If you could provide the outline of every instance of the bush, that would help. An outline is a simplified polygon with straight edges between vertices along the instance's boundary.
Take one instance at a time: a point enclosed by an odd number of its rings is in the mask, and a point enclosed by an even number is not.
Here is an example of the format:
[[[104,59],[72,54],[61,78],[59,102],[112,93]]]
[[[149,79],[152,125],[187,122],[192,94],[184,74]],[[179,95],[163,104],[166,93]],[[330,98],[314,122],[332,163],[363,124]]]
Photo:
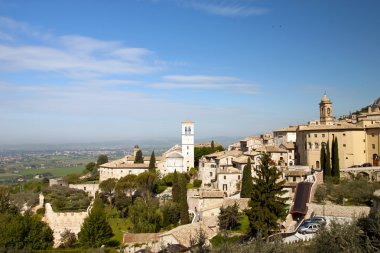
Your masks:
[[[86,192],[82,190],[67,188],[69,187],[59,186],[56,185],[51,187],[44,190],[45,200],[46,202],[51,203],[52,207],[54,211],[83,211],[87,210],[87,209],[90,204],[90,200]]]
[[[314,196],[316,202],[319,203],[323,203],[327,196],[327,191],[326,187],[325,187],[321,185],[319,185],[316,190]]]
[[[201,186],[202,184],[202,180],[196,179],[193,181],[193,187],[196,187],[197,188]]]

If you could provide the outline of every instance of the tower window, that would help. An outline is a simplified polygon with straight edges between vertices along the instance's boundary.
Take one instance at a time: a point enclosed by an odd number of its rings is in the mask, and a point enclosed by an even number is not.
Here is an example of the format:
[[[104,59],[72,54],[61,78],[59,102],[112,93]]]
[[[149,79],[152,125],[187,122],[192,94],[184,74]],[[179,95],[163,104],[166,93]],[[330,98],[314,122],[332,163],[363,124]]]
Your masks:
[[[317,134],[314,134],[315,139],[317,136]]]
[[[343,144],[343,147],[346,147],[346,144]]]
[[[322,137],[325,137],[325,134],[322,134]]]
[[[375,149],[375,144],[372,144],[372,149]]]

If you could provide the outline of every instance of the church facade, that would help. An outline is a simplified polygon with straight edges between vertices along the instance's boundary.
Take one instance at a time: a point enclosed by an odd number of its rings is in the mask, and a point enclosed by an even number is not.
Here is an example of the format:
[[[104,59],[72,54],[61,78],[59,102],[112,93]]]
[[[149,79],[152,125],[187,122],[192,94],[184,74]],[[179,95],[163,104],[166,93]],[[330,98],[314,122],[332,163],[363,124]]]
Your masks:
[[[188,172],[194,165],[194,122],[190,121],[183,121],[181,124],[181,130],[182,146],[175,145],[160,156],[156,156],[156,167],[160,172],[163,175],[176,171],[181,173],[184,172]],[[150,156],[144,156],[144,163],[134,163],[136,154],[140,149],[136,144],[135,146],[133,155],[128,155],[120,159],[116,160],[100,165],[99,170],[100,176],[99,181],[101,182],[110,178],[119,179],[128,175],[133,174],[137,175],[144,172],[148,171],[149,167]]]

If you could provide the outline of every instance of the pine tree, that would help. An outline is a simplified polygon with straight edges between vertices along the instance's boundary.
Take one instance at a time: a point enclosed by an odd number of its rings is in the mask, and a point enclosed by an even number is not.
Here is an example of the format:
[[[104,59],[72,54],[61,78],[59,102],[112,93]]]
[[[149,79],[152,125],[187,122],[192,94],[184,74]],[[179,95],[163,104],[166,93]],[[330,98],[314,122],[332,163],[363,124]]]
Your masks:
[[[173,202],[178,203],[179,203],[180,199],[180,191],[179,187],[178,174],[175,169],[175,171],[173,175],[172,186],[172,190]]]
[[[211,144],[211,148],[213,152],[215,148],[215,146],[214,141],[212,139]]]
[[[328,141],[326,148],[326,170],[325,168],[326,172],[326,176],[324,177],[328,178],[331,177],[331,163],[330,152],[329,143]]]
[[[136,154],[135,158],[134,163],[144,163],[144,160],[142,155],[142,151],[140,150],[139,149],[136,153]]]
[[[85,247],[90,248],[96,247],[97,248],[107,243],[109,239],[113,236],[112,229],[107,221],[106,216],[104,212],[104,207],[100,200],[96,199],[88,217],[84,221],[82,225],[81,230],[78,236],[80,244]]]
[[[149,169],[149,171],[155,171],[156,165],[155,165],[156,163],[155,154],[153,150],[150,158]]]
[[[323,180],[327,179],[326,178],[326,151],[325,146],[323,143],[322,146],[320,153],[320,159],[321,169],[323,172]]]
[[[253,187],[252,175],[251,168],[251,162],[249,157],[248,160],[248,161],[246,166],[244,167],[243,172],[240,197],[243,198],[250,198],[251,196],[252,191]]]
[[[287,192],[284,189],[285,180],[279,181],[282,176],[281,171],[277,169],[277,167],[270,165],[271,161],[270,154],[264,153],[261,158],[261,163],[259,167],[254,169],[256,175],[253,179],[254,183],[251,198],[249,205],[250,209],[247,210],[246,213],[249,219],[251,234],[254,236],[261,234],[268,238],[268,235],[274,230],[278,228],[278,221],[286,218],[286,202],[288,198],[282,196]]]
[[[339,158],[338,142],[337,137],[335,137],[335,139],[333,143],[333,154],[334,154],[332,158],[333,158],[332,163],[332,170],[331,174],[334,180],[334,182],[338,183],[340,178]]]

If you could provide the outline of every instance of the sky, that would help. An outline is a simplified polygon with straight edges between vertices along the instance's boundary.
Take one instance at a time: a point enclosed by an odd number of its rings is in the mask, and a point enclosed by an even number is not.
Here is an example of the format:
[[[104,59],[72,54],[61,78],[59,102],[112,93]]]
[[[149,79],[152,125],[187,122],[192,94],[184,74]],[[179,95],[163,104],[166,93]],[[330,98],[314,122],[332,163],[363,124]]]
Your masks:
[[[325,91],[333,102],[334,115],[338,116],[371,104],[380,94],[380,0],[364,1],[340,0],[329,1],[301,0],[111,0],[67,0],[63,1],[39,0],[0,0],[0,144],[61,143],[115,141],[133,139],[153,139],[180,138],[180,123],[184,120],[194,120],[196,138],[247,136],[275,130],[290,125],[301,124],[319,118],[318,104]]]

